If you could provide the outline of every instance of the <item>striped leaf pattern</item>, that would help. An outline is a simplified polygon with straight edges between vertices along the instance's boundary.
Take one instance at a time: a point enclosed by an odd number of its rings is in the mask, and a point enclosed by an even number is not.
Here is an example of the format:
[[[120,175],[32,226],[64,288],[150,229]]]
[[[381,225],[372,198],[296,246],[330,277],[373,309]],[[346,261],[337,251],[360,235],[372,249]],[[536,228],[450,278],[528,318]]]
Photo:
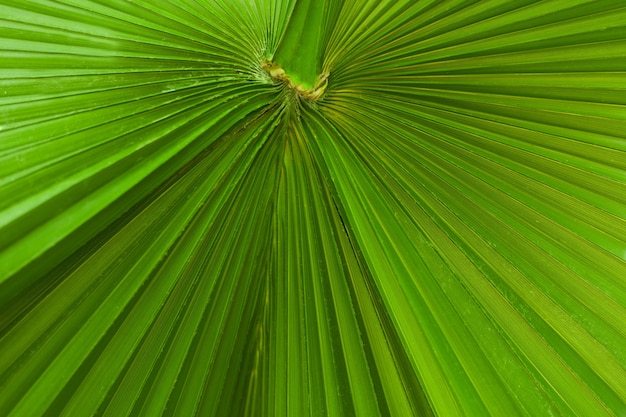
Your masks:
[[[614,0],[343,0],[319,27],[304,26],[302,31],[319,31],[324,41],[323,72],[329,74],[327,89],[317,101],[304,98],[261,68],[277,51],[297,0],[0,0],[0,415],[17,416],[625,416],[626,405],[626,5]]]

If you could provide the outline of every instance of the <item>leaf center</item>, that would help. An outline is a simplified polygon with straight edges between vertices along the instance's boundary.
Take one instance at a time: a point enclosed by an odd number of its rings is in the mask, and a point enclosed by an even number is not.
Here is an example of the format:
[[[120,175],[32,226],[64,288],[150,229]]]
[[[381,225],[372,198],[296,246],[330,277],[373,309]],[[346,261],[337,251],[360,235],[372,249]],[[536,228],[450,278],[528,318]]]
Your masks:
[[[317,78],[312,88],[306,88],[301,84],[294,81],[284,70],[281,65],[265,58],[260,65],[263,69],[270,77],[274,81],[282,84],[299,94],[302,97],[311,100],[316,101],[323,96],[328,84],[329,73],[321,73]]]

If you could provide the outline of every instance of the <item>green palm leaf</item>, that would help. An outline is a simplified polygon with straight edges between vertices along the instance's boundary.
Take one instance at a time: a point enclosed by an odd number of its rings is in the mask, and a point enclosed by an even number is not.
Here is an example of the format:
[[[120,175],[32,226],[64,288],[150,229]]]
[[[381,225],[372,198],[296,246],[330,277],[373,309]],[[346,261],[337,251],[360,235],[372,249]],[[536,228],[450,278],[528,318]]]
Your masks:
[[[626,414],[626,59],[626,7],[612,0],[429,1],[173,0],[166,2],[104,0],[0,1],[0,416],[240,416],[428,416],[621,416]]]

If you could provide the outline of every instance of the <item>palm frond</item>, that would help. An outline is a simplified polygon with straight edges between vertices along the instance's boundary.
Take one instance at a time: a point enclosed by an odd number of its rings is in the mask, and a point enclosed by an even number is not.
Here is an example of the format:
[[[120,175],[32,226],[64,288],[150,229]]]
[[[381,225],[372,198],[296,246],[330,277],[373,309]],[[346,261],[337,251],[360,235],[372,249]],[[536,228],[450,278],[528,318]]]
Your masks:
[[[0,414],[11,416],[221,416],[225,415],[284,416],[456,416],[620,416],[626,413],[626,133],[626,8],[611,0],[489,1],[329,1],[324,3],[290,0],[174,0],[166,2],[99,0],[1,1],[0,6]],[[267,69],[270,61],[284,64],[278,76]],[[321,71],[315,85],[310,71]]]

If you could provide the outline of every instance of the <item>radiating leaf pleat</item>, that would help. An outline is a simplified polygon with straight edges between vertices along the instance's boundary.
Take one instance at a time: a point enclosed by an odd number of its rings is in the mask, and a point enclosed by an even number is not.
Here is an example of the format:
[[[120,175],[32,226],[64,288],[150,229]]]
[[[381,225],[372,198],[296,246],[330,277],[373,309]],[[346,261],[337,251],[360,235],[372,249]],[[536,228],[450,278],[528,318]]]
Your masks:
[[[338,1],[327,4],[321,24],[300,24],[308,37],[322,39],[322,70],[329,80],[321,97],[306,96],[263,68],[283,45],[293,44],[295,0],[49,1],[2,0],[0,6],[0,416],[48,416],[620,416],[626,413],[626,156],[626,7],[612,0],[487,1],[462,0]]]

